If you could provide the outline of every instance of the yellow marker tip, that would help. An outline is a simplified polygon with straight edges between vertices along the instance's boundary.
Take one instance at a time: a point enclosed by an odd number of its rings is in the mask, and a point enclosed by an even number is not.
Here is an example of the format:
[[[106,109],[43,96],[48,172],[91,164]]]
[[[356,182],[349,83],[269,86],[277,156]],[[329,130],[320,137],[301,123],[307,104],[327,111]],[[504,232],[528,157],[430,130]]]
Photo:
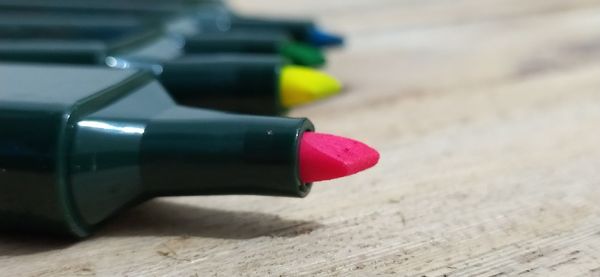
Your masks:
[[[341,83],[333,77],[327,74],[308,67],[296,66],[288,65],[283,68],[281,75],[281,101],[283,106],[288,108],[309,103],[327,97],[337,94],[341,89]]]

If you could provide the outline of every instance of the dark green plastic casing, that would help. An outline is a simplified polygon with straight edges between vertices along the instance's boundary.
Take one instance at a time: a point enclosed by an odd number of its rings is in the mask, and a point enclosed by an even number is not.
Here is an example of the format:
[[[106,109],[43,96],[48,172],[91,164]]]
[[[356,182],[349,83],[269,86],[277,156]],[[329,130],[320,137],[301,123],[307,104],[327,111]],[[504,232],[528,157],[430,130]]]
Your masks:
[[[263,32],[286,32],[293,40],[306,42],[310,41],[310,32],[314,27],[314,23],[309,20],[299,20],[269,19],[238,15],[232,15],[230,19],[230,31],[240,31]]]
[[[279,32],[241,32],[234,31],[225,33],[209,33],[186,37],[184,49],[186,53],[222,53],[226,52],[245,53],[278,54],[283,44],[291,40],[283,33]]]
[[[176,101],[183,105],[216,109],[252,114],[269,115],[276,115],[285,112],[281,99],[280,88],[281,71],[284,64],[282,58],[271,55],[248,55],[217,54],[213,55],[192,55],[164,62],[162,66],[162,71],[158,76],[161,82],[168,90]]]
[[[280,99],[280,71],[285,62],[279,55],[222,54],[216,55],[185,55],[179,47],[176,39],[165,36],[160,30],[128,24],[120,27],[112,24],[108,26],[37,26],[27,25],[16,28],[9,26],[0,26],[0,60],[9,61],[75,64],[99,64],[116,68],[126,69],[130,68],[145,69],[155,74],[171,95],[182,105],[215,109],[243,113],[266,115],[277,115],[285,111]],[[21,39],[34,34],[39,39]]]
[[[67,26],[55,25],[11,24],[0,24],[0,59],[6,61],[33,62],[80,64],[104,64],[108,53],[131,51],[157,40],[162,34],[161,28],[148,28],[143,24],[132,24],[123,22],[122,24],[103,25],[99,24],[90,25],[82,24],[82,26],[73,25]]]
[[[178,106],[164,91],[161,85],[145,72],[78,67],[64,67],[9,65],[0,65],[0,191],[0,228],[66,234],[82,237],[87,235],[99,224],[123,208],[157,196],[228,194],[249,194],[302,197],[309,192],[311,184],[302,183],[298,177],[298,141],[304,131],[313,130],[312,124],[306,119],[238,115]]]
[[[296,40],[307,42],[309,38],[309,33],[315,24],[309,20],[268,19],[235,14],[222,1],[206,0],[197,1],[179,0],[156,0],[152,1],[144,0],[109,0],[101,1],[63,0],[59,1],[49,0],[30,0],[26,1],[16,0],[0,0],[0,9],[7,11],[35,11],[58,12],[85,13],[123,15],[132,15],[163,20],[167,20],[183,16],[189,16],[195,18],[202,32],[218,32],[239,31],[262,32],[282,32]]]

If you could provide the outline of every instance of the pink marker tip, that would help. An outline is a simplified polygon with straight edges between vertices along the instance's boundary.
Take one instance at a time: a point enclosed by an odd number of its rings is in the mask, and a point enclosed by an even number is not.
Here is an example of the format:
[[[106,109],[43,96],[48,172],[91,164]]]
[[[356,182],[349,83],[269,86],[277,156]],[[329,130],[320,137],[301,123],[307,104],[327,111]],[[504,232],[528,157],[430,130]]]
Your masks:
[[[354,174],[374,166],[379,161],[379,153],[374,149],[361,142],[346,138],[333,135],[311,132],[307,132],[303,134],[300,142],[299,163],[300,180],[305,183],[334,179]]]

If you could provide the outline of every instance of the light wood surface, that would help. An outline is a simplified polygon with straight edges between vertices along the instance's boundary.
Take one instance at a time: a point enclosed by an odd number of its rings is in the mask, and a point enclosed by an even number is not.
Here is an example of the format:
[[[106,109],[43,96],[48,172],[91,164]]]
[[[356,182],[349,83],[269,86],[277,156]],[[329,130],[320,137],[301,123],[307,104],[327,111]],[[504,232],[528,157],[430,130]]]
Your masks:
[[[53,276],[57,275],[108,276],[292,276],[304,275],[365,276],[380,275],[405,276],[600,276],[600,1],[572,0],[287,0],[237,0],[231,4],[243,11],[285,15],[315,15],[328,29],[344,31],[349,37],[347,49],[331,52],[329,71],[345,81],[347,88],[343,96],[293,111],[292,116],[310,116],[320,131],[340,134],[363,140],[381,150],[382,159],[375,169],[346,179],[316,184],[307,199],[297,199],[245,196],[172,198],[153,201],[136,208],[107,223],[94,237],[75,243],[7,234],[0,235],[0,276]]]

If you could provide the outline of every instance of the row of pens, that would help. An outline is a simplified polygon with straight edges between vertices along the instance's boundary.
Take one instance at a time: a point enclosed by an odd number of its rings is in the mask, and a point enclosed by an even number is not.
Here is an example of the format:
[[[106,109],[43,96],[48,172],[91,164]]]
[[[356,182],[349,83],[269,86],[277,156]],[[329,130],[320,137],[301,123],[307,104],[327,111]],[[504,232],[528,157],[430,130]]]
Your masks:
[[[289,109],[337,94],[342,87],[335,78],[317,69],[326,63],[325,48],[343,46],[342,37],[323,31],[310,20],[262,18],[238,14],[219,0],[0,0],[0,195],[0,228],[85,237],[109,218],[124,208],[158,196],[249,194],[275,196],[304,197],[309,193],[312,183],[347,176],[371,167],[378,162],[379,152],[364,144],[348,138],[316,132],[313,123],[305,118],[281,117]]]

